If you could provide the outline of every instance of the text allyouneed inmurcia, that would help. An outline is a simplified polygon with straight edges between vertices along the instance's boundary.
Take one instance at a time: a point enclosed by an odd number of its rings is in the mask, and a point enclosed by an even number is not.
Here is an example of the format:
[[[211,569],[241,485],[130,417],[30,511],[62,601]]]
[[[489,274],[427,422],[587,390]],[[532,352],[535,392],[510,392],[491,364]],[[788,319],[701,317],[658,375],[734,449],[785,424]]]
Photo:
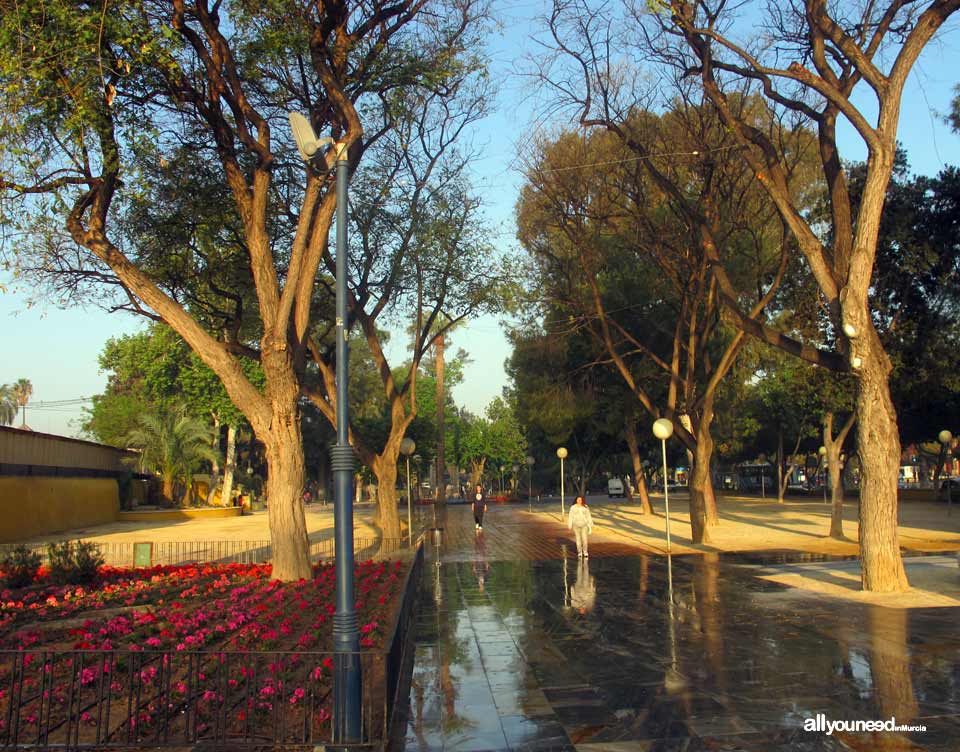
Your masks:
[[[923,733],[927,728],[923,725],[899,725],[894,717],[887,720],[840,720],[836,721],[828,720],[825,715],[821,713],[812,718],[805,719],[803,725],[804,731],[813,732],[822,732],[829,736],[836,731],[845,732],[877,732],[881,731],[890,732],[918,731]]]

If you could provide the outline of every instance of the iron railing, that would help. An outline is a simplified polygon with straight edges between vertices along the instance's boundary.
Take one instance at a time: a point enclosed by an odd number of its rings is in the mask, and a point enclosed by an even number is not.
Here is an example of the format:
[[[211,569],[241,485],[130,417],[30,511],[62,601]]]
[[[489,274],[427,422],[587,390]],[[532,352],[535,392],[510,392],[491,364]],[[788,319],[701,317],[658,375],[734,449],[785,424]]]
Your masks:
[[[269,540],[221,540],[217,541],[160,541],[152,543],[150,561],[156,565],[173,565],[193,563],[230,563],[253,564],[267,562],[272,558],[272,547]],[[388,556],[410,547],[410,541],[405,537],[400,539],[386,538],[354,538],[355,557],[359,560]],[[135,542],[93,541],[104,558],[104,563],[111,566],[131,566],[135,564]],[[334,559],[334,539],[310,541],[310,556],[313,563]],[[28,544],[29,549],[36,551],[46,562],[47,554],[47,544]],[[0,547],[0,560],[17,546],[3,543]]]
[[[70,750],[149,747],[177,747],[197,745],[226,749],[248,746],[284,747],[332,743],[332,653],[302,652],[154,651],[1,651],[0,656],[0,749],[59,748]],[[386,739],[387,717],[386,652],[359,653],[363,676],[361,708],[363,745]]]
[[[0,650],[0,749],[120,749],[198,746],[205,749],[295,748],[333,743],[332,652],[280,652],[111,650]],[[350,747],[367,746],[381,748],[387,743],[393,711],[401,700],[412,665],[412,622],[423,564],[423,547],[418,537],[398,612],[385,650],[359,652],[362,675],[361,705],[362,737]],[[405,545],[386,539],[394,552]]]

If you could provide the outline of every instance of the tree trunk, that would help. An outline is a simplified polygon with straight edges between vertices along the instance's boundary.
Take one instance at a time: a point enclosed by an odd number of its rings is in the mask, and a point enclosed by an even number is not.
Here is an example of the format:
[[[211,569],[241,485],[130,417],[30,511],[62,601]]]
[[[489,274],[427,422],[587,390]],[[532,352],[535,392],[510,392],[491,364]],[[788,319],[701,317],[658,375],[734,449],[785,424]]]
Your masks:
[[[399,540],[401,536],[398,502],[396,491],[397,471],[397,462],[399,455],[399,441],[388,440],[382,454],[376,456],[370,464],[371,470],[377,480],[377,491],[378,523],[384,539]]]
[[[444,377],[444,336],[442,333],[435,341],[436,380],[437,422],[437,449],[436,469],[437,476],[436,499],[443,502],[446,498],[446,485],[445,478],[446,474],[445,453],[445,400]]]
[[[689,507],[692,532],[692,542],[696,544],[709,543],[709,538],[705,504],[705,492],[708,487],[712,494],[712,486],[709,480],[709,460],[703,462],[695,461],[691,474]],[[697,452],[698,456],[703,448],[702,444],[698,442]]]
[[[783,442],[783,430],[781,425],[778,429],[777,467],[777,499],[779,505],[784,503],[785,488],[784,475],[783,469],[784,467]]]
[[[273,580],[292,581],[311,578],[312,574],[308,552],[309,548],[302,497],[305,479],[305,471],[299,410],[296,406],[296,401],[292,400],[290,413],[286,415],[278,414],[278,405],[274,402],[274,416],[270,430],[260,437],[265,446],[268,476],[266,486],[267,490],[268,516],[272,547]]]
[[[478,462],[471,460],[470,463],[471,467],[470,478],[470,486],[468,490],[472,492],[480,481],[484,470],[486,459],[484,458]]]
[[[897,592],[909,588],[899,548],[897,522],[898,491],[897,484],[900,459],[900,446],[896,416],[889,389],[890,362],[872,325],[868,324],[862,341],[858,341],[857,350],[861,355],[856,408],[858,447],[862,467],[859,535],[862,565],[862,589],[877,592]]]
[[[712,527],[719,524],[719,519],[712,480],[711,467],[714,444],[711,432],[713,416],[713,398],[705,399],[700,419],[696,428],[696,446],[693,453],[693,471],[691,479],[691,515],[693,511],[693,501],[695,495],[699,495],[702,500],[705,527]]]
[[[232,494],[235,474],[236,456],[236,441],[237,427],[234,425],[229,425],[227,431],[227,443],[224,467],[224,472],[221,496],[221,503],[225,506],[232,506]]]
[[[637,484],[637,490],[640,501],[641,514],[652,514],[652,510],[645,482],[643,468],[641,460],[635,426],[632,420],[628,420],[624,432],[631,457],[634,474]]]
[[[220,483],[220,474],[219,455],[221,426],[218,412],[213,412],[211,417],[213,421],[212,443],[212,448],[216,454],[211,463],[211,471],[206,503],[212,506],[213,496]]]
[[[175,484],[175,478],[171,475],[164,475],[162,479],[162,496],[165,502],[170,504],[174,504]]]
[[[842,478],[841,451],[840,442],[832,442],[833,446],[827,446],[827,456],[828,468],[831,490],[831,518],[830,537],[841,539],[845,538],[843,531],[843,514],[844,488]]]

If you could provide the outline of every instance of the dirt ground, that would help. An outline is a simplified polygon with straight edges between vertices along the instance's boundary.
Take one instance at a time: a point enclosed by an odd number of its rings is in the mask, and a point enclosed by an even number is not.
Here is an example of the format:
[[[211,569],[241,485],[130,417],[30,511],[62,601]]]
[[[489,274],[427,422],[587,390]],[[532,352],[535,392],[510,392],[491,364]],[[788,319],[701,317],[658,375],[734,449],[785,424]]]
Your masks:
[[[265,510],[237,517],[168,521],[118,522],[63,531],[34,539],[25,543],[41,543],[82,538],[100,542],[121,543],[149,540],[155,542],[192,541],[265,541],[270,539],[268,514]],[[308,534],[311,541],[320,541],[333,537],[333,505],[310,504],[305,507],[305,512]],[[374,504],[362,504],[355,507],[354,524],[355,538],[367,539],[376,537],[377,532],[372,523]]]

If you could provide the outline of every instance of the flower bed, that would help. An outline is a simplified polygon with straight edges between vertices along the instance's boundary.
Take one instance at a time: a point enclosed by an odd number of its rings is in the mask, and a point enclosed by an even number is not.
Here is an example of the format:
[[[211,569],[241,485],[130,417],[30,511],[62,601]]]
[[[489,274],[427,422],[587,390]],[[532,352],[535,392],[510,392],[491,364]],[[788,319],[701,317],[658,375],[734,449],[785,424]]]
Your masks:
[[[7,651],[0,663],[0,742],[50,734],[49,744],[60,734],[93,743],[175,738],[201,739],[213,732],[219,738],[280,738],[286,726],[295,739],[323,738],[329,724],[335,576],[333,566],[317,567],[313,579],[284,584],[270,579],[270,565],[214,565],[158,566],[142,570],[103,568],[96,587],[51,585],[42,574],[29,589],[0,592],[0,649]],[[380,649],[403,583],[403,564],[366,561],[356,566],[357,608],[363,648]],[[378,671],[372,668],[364,680],[375,682]]]

